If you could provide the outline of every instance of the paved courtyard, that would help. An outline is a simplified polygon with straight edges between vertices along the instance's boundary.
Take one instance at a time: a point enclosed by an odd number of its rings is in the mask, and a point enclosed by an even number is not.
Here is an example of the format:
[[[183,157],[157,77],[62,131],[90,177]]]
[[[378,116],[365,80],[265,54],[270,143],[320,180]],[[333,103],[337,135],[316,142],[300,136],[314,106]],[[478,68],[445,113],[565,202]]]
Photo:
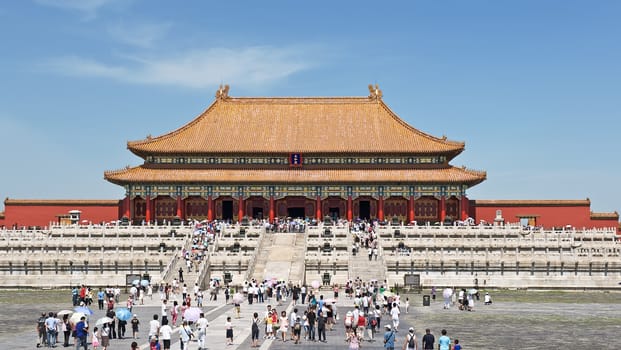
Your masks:
[[[437,300],[428,307],[422,307],[422,294],[408,295],[412,303],[409,314],[403,314],[397,340],[400,348],[403,342],[404,331],[410,326],[414,326],[420,341],[425,328],[430,328],[437,339],[442,329],[446,329],[451,339],[458,338],[465,349],[507,349],[511,348],[530,349],[585,348],[611,349],[616,347],[614,338],[621,330],[621,293],[589,292],[567,292],[501,291],[492,293],[495,302],[489,306],[477,303],[473,312],[460,311],[455,308],[444,310],[441,301]],[[35,323],[41,311],[54,311],[70,308],[69,291],[2,291],[0,302],[3,311],[0,323],[0,349],[34,349],[36,344]],[[209,349],[248,349],[250,345],[249,336],[252,311],[262,314],[266,304],[243,305],[241,318],[232,318],[235,329],[235,345],[231,347],[224,346],[224,318],[228,315],[234,315],[231,305],[223,305],[223,297],[216,302],[207,302],[204,310],[211,324],[208,333]],[[261,349],[289,349],[293,347],[302,349],[347,349],[341,319],[335,330],[327,333],[327,343],[303,341],[299,346],[292,342],[264,341]],[[138,343],[146,346],[146,333],[149,321],[154,313],[160,313],[155,300],[134,308],[142,323]],[[128,349],[132,339],[111,340],[110,349]],[[345,299],[338,302],[338,311],[342,316],[351,306],[351,300]],[[363,344],[364,349],[380,349],[384,346],[378,334],[377,341]],[[95,310],[92,321],[102,316],[102,312]],[[190,344],[190,350],[197,350],[197,342]],[[177,340],[171,349],[180,349]],[[287,304],[277,308],[284,311]],[[381,323],[389,322],[386,316]]]

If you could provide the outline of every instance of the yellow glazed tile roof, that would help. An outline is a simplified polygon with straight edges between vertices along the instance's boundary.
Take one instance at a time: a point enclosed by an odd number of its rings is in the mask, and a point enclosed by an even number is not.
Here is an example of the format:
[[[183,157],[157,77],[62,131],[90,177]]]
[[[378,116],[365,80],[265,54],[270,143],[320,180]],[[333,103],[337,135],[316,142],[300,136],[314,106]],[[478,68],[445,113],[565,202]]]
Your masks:
[[[245,183],[252,184],[273,183],[282,184],[357,183],[393,183],[397,182],[418,183],[463,183],[474,185],[484,181],[487,173],[463,168],[450,167],[439,169],[302,169],[272,169],[268,170],[256,169],[156,169],[139,166],[120,170],[106,172],[104,176],[106,180],[121,185],[128,183],[182,183],[193,182],[200,183],[204,182],[215,183]]]
[[[236,98],[221,96],[199,116],[180,128],[164,135],[143,140],[128,142],[128,148],[134,153],[142,157],[152,154],[202,154],[245,153],[259,154],[272,153],[372,153],[445,154],[452,158],[464,150],[464,143],[431,136],[412,127],[397,116],[380,98],[364,97],[263,98]]]
[[[599,220],[605,219],[618,220],[620,215],[616,212],[591,212],[590,216],[592,220],[593,219],[601,219]]]

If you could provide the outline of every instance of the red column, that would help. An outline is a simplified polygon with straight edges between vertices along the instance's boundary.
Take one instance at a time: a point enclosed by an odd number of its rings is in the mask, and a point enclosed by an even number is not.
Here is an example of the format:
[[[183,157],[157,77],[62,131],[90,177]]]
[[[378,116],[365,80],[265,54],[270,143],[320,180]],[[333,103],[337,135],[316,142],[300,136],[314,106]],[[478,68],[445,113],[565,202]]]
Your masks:
[[[145,220],[148,224],[151,220],[151,199],[149,195],[147,195],[145,200],[146,202],[146,207]]]
[[[321,205],[321,200],[320,196],[317,196],[316,203],[316,217],[317,221],[321,221],[322,219],[321,214],[322,216]]]
[[[441,196],[440,203],[440,222],[443,223],[446,217],[446,212],[445,197],[443,196]]]
[[[123,216],[129,219],[130,219],[130,212],[131,200],[129,196],[127,196],[124,198],[123,205]]]
[[[408,223],[415,221],[415,206],[414,197],[412,196],[410,196],[408,202],[409,206],[408,219]]]
[[[348,196],[347,203],[347,220],[349,221],[353,221],[353,201],[351,196]]]
[[[176,201],[177,206],[176,215],[178,217],[181,219],[183,219],[182,216],[182,201],[183,203],[181,196],[177,196]]]
[[[272,196],[270,196],[269,203],[269,219],[270,223],[273,223],[275,218],[275,206],[274,197]]]
[[[378,207],[378,218],[380,221],[384,221],[384,213],[383,200],[383,196],[379,196]]]
[[[461,214],[462,220],[466,220],[469,216],[469,202],[468,198],[464,195],[461,199]]]
[[[240,196],[238,202],[238,222],[242,222],[241,221],[244,215],[244,200],[242,196]]]
[[[208,198],[207,217],[208,222],[209,221],[213,221],[214,220],[213,207],[213,200],[211,195],[209,195]]]

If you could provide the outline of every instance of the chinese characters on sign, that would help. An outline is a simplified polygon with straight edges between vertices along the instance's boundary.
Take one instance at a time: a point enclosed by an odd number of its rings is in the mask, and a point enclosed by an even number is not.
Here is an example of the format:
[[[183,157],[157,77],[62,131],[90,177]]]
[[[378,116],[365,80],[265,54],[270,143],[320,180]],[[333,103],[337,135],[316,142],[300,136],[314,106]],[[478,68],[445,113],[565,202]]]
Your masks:
[[[302,167],[302,155],[299,153],[291,153],[289,157],[289,163],[290,167]]]

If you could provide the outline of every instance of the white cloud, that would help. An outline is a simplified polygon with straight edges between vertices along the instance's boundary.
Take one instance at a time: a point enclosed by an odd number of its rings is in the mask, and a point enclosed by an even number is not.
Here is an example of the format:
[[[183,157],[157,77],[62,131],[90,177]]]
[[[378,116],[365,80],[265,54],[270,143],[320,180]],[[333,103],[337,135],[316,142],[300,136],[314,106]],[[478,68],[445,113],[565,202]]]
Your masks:
[[[218,48],[188,51],[171,57],[124,57],[123,62],[115,64],[107,63],[75,56],[55,59],[47,62],[44,66],[56,72],[74,76],[107,78],[119,81],[139,84],[170,85],[194,88],[201,88],[212,87],[224,81],[238,86],[247,87],[270,83],[287,77],[298,72],[311,68],[314,64],[309,61],[309,49],[300,47],[290,47],[280,48],[264,46],[236,49]]]
[[[126,44],[142,48],[151,48],[153,44],[163,37],[173,25],[169,22],[159,23],[161,22],[142,22],[133,22],[130,24],[122,22],[112,25],[108,27],[108,33],[117,40]]]
[[[93,19],[97,16],[97,12],[103,7],[109,4],[120,1],[118,0],[34,0],[39,4],[58,8],[66,10],[70,10],[79,12],[83,15],[85,20]]]

